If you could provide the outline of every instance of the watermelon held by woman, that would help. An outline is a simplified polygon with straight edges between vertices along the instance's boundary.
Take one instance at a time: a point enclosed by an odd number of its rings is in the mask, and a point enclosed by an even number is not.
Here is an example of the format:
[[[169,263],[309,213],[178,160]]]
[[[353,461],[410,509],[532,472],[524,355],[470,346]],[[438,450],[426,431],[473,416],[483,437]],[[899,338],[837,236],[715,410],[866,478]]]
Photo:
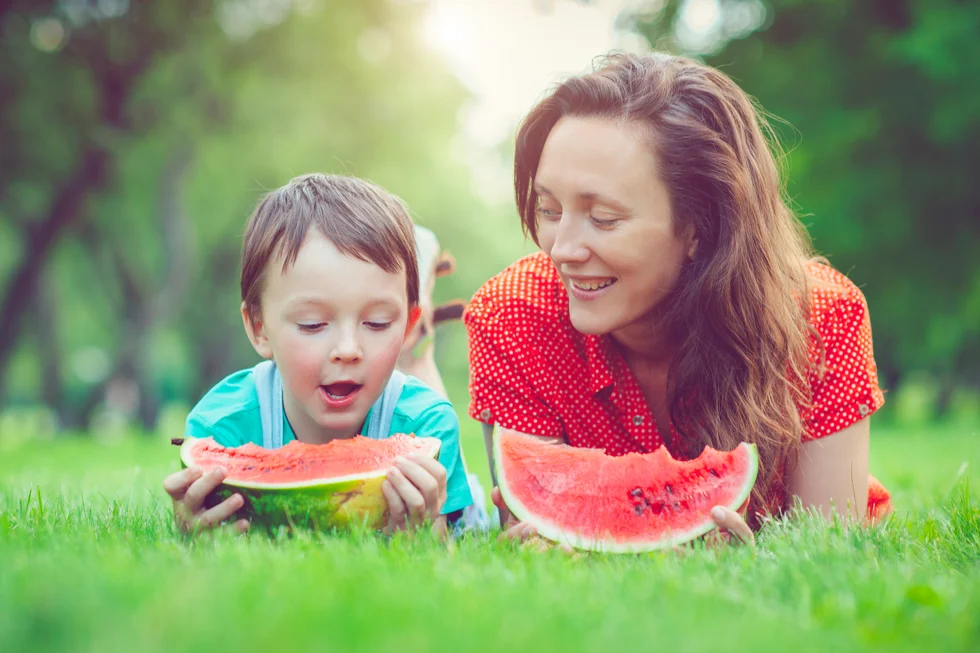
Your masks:
[[[380,529],[386,524],[388,508],[381,486],[396,457],[423,454],[436,458],[442,442],[437,438],[417,437],[413,434],[396,434],[380,440],[357,436],[320,445],[307,444],[294,440],[276,450],[262,448],[252,443],[236,447],[223,447],[210,438],[177,438],[172,443],[180,444],[181,467],[197,466],[206,471],[219,466],[227,471],[226,479],[207,499],[206,506],[216,505],[235,493],[241,494],[245,502],[235,517],[249,519],[253,525],[273,529],[280,526],[306,528],[323,531],[335,529],[346,530],[362,526],[368,529]]]
[[[687,461],[674,460],[663,446],[652,453],[609,456],[602,449],[575,448],[555,440],[532,436],[497,427],[493,436],[494,466],[502,498],[515,517],[533,525],[542,537],[577,549],[617,553],[640,552],[669,548],[698,538],[716,527],[709,511],[718,504],[737,511],[748,499],[758,474],[758,453],[754,444],[742,443],[729,452],[706,448],[698,458]]]

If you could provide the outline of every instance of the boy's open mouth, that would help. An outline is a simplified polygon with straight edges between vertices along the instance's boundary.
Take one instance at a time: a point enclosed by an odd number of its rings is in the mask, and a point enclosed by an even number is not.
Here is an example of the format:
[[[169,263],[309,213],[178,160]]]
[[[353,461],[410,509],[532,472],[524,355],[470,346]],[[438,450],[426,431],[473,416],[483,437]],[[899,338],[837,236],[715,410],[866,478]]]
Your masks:
[[[352,382],[340,382],[327,385],[321,386],[329,398],[336,400],[342,400],[358,390],[363,386]]]

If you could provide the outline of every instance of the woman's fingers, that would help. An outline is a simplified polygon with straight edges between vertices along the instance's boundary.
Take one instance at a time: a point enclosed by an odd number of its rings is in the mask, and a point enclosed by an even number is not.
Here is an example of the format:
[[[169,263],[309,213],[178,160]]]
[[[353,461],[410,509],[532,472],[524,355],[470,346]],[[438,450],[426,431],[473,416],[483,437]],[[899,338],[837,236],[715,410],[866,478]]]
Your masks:
[[[738,513],[722,506],[716,506],[711,510],[711,515],[716,524],[722,531],[717,537],[729,536],[729,541],[733,539],[749,545],[754,545],[754,534],[745,521]]]
[[[509,510],[504,501],[500,492],[499,487],[494,486],[491,491],[491,499],[493,503],[498,509],[500,516],[500,520],[501,526],[505,528],[518,523],[516,519]]]
[[[537,535],[537,530],[530,523],[524,522],[518,522],[506,529],[499,535],[498,540],[515,540],[522,542],[529,538]]]

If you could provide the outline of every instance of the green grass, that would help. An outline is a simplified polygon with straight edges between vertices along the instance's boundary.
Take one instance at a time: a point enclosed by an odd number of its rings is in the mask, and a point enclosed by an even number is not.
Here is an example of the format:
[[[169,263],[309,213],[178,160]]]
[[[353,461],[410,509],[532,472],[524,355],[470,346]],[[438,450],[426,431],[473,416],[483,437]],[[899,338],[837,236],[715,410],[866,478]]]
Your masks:
[[[980,651],[980,514],[975,469],[980,438],[974,425],[910,430],[875,428],[871,469],[893,492],[899,513],[884,526],[863,530],[821,525],[805,519],[771,524],[760,533],[757,549],[695,550],[688,555],[598,556],[571,558],[558,552],[536,553],[483,537],[466,539],[449,548],[425,537],[325,536],[303,535],[277,540],[254,534],[244,538],[223,534],[189,542],[175,532],[160,480],[177,466],[174,449],[161,437],[101,443],[80,439],[15,444],[0,438],[0,651],[73,651],[362,650],[381,651],[476,650],[499,651],[541,650],[826,651]],[[468,422],[464,435],[468,464],[487,481],[485,459],[477,430]]]

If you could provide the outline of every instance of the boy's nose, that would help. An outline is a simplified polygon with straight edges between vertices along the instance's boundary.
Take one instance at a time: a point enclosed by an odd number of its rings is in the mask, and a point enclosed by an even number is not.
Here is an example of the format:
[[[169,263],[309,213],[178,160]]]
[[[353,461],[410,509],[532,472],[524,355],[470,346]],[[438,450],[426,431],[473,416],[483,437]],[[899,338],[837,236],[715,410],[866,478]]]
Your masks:
[[[343,334],[333,347],[331,353],[331,360],[336,363],[355,363],[360,361],[362,357],[361,345],[353,334],[348,332]]]

